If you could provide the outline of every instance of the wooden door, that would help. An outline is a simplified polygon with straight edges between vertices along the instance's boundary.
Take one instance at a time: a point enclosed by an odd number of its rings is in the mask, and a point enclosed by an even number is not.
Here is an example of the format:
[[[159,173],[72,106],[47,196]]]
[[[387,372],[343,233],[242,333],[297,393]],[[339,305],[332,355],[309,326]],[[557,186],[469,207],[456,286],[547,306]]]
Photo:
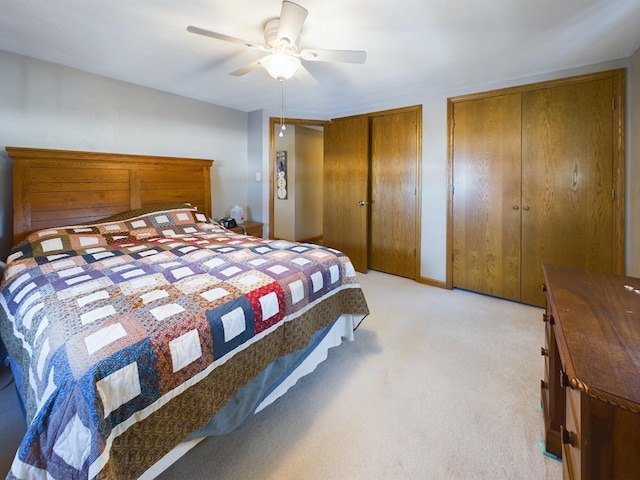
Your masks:
[[[349,256],[356,270],[360,272],[366,272],[368,268],[368,211],[367,207],[369,183],[368,169],[369,149],[368,116],[355,116],[343,118],[334,119],[324,127],[324,154],[323,177],[324,190],[323,199],[323,241],[324,245],[340,250]]]
[[[420,140],[419,125],[421,109],[410,109],[371,117],[370,124],[371,146],[371,159],[370,250],[369,265],[371,269],[415,279],[418,273],[417,246],[419,241],[417,237],[418,185],[418,165]]]
[[[453,286],[515,300],[520,300],[520,230],[521,212],[520,205],[521,151],[521,95],[516,93],[458,102],[454,106],[453,164]]]
[[[543,263],[553,263],[603,272],[615,271],[613,253],[614,218],[613,137],[614,128],[613,79],[601,79],[537,90],[523,93],[523,172],[522,193],[523,199],[522,232],[522,302],[540,305],[544,302],[541,267]]]

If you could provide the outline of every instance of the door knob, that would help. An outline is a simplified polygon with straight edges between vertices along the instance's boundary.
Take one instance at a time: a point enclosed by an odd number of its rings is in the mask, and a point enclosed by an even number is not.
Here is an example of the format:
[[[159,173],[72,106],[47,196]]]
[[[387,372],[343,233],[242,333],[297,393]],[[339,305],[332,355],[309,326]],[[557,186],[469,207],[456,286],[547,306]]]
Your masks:
[[[368,202],[362,200],[358,202],[358,204],[360,207],[364,206],[368,204]]]

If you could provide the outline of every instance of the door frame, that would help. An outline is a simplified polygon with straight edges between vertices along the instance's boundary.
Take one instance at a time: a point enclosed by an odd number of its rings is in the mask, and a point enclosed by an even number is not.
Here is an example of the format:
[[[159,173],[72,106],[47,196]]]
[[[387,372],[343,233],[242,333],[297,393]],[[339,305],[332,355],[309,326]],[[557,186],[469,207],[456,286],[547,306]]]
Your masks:
[[[423,121],[422,104],[408,106],[361,114],[369,118],[412,110],[417,111],[418,130],[417,135],[416,182],[415,189],[416,193],[415,230],[415,246],[416,250],[415,263],[415,274],[413,280],[424,283],[421,274],[421,256],[422,234],[421,222],[422,208],[422,145]],[[325,126],[332,120],[318,120],[291,118],[270,117],[269,122],[269,219],[268,238],[273,238],[274,228],[274,198],[275,160],[276,156],[275,145],[275,125],[283,123],[290,125],[313,126]]]
[[[268,238],[273,238],[274,234],[274,204],[275,186],[274,182],[275,176],[275,165],[276,157],[275,142],[276,140],[275,125],[283,123],[286,125],[303,126],[318,126],[323,127],[330,121],[324,120],[317,120],[275,117],[270,117],[269,120],[269,217]]]
[[[615,191],[615,196],[613,201],[612,264],[612,272],[619,274],[625,274],[625,80],[626,72],[624,68],[605,71],[534,83],[447,98],[447,212],[446,251],[446,288],[453,289],[453,279],[453,168],[454,110],[455,103],[500,95],[523,92],[603,79],[612,79],[614,92],[613,119],[613,187]]]

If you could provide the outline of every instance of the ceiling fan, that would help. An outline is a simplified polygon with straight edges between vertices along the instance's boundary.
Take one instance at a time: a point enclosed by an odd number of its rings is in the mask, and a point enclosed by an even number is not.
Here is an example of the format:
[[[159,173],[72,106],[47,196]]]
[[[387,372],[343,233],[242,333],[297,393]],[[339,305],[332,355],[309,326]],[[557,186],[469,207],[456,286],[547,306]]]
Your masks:
[[[300,33],[308,13],[307,9],[289,0],[283,0],[279,18],[272,19],[266,22],[264,28],[265,45],[255,43],[190,25],[186,28],[189,32],[210,37],[215,39],[243,45],[253,49],[259,50],[268,54],[260,59],[231,72],[230,75],[240,76],[250,72],[260,67],[264,67],[271,76],[281,81],[288,79],[300,69],[310,76],[299,60],[314,62],[333,62],[359,64],[365,63],[367,55],[366,51],[344,50],[333,50],[305,48],[298,51]]]

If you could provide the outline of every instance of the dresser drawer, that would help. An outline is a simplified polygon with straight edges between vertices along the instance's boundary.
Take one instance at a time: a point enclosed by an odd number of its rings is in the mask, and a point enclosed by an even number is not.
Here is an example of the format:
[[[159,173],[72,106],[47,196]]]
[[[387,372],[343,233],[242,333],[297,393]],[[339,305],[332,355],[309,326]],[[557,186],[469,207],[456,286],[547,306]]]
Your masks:
[[[543,413],[545,417],[545,425],[549,426],[549,387],[550,377],[549,372],[550,367],[549,363],[550,347],[553,348],[551,341],[550,326],[547,320],[548,316],[543,313],[543,319],[545,327],[545,332],[544,345],[541,349],[541,354],[544,359],[543,379],[541,381],[541,402]]]
[[[541,400],[543,411],[545,430],[545,447],[547,452],[557,457],[562,457],[561,426],[564,421],[564,391],[560,386],[559,373],[561,366],[560,357],[556,343],[553,322],[553,318],[548,309],[543,315],[545,345],[542,350],[544,361],[544,376],[541,382]]]
[[[549,374],[551,366],[550,358],[553,354],[553,351],[555,347],[553,340],[552,328],[548,321],[545,321],[545,341],[544,345],[541,350],[541,353],[544,359],[545,364],[544,367],[544,380],[548,383],[550,380],[550,376]]]
[[[575,479],[582,478],[582,467],[581,456],[582,452],[580,442],[582,437],[581,434],[582,393],[578,390],[567,387],[565,389],[565,423],[562,427],[563,459],[563,469],[565,474],[564,478]]]

